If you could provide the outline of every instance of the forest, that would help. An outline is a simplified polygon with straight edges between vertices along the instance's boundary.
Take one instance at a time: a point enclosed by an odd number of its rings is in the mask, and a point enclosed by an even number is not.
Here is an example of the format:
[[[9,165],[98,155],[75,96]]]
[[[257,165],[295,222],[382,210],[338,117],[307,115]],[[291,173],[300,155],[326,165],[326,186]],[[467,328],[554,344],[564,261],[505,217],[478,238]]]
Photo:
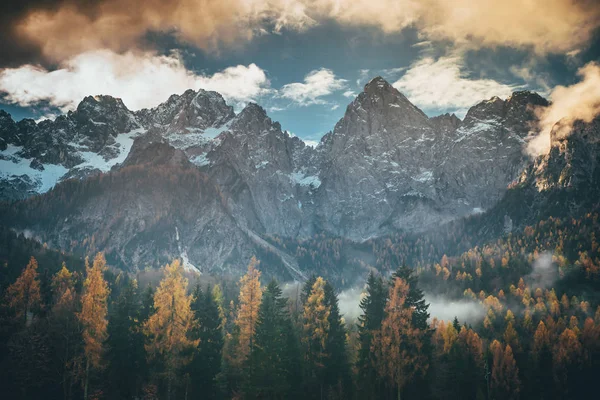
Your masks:
[[[454,256],[440,255],[434,241],[425,237],[414,240],[399,236],[361,244],[371,252],[374,268],[348,254],[342,241],[319,237],[295,243],[271,239],[294,253],[306,270],[327,271],[326,262],[333,274],[352,263],[367,279],[359,299],[360,315],[357,319],[342,314],[338,297],[344,286],[343,279],[329,280],[324,272],[294,286],[260,273],[270,267],[253,256],[242,278],[199,276],[185,271],[177,258],[158,271],[134,274],[110,266],[101,252],[84,261],[48,249],[9,232],[1,232],[3,266],[0,313],[0,368],[3,392],[16,399],[335,399],[575,399],[588,397],[600,370],[600,251],[595,234],[600,231],[598,212],[590,212],[578,218],[550,218]],[[435,293],[447,300],[475,305],[481,314],[475,318],[442,320],[431,315],[425,293]]]

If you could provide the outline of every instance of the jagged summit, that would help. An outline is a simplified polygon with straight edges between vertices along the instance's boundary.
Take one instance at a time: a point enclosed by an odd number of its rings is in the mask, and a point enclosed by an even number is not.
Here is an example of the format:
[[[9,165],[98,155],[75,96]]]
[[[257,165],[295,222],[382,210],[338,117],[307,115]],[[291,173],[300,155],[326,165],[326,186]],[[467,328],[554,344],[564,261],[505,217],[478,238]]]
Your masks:
[[[150,109],[131,111],[118,99],[107,96],[87,96],[75,112],[38,124],[13,121],[7,113],[0,113],[0,161],[3,169],[0,178],[0,198],[17,199],[44,192],[69,177],[82,179],[94,174],[120,170],[129,165],[141,166],[198,169],[218,188],[235,223],[254,238],[264,235],[304,238],[319,232],[361,240],[400,230],[410,232],[418,231],[493,205],[519,173],[526,161],[521,150],[528,125],[535,117],[531,106],[545,103],[536,93],[516,92],[507,100],[493,98],[471,107],[464,121],[449,113],[430,118],[382,77],[374,77],[349,105],[334,129],[323,137],[318,148],[313,149],[282,130],[280,124],[270,118],[264,108],[252,101],[237,114],[219,93],[202,90],[187,90]],[[181,221],[180,231],[193,227]],[[210,248],[198,248],[198,257]]]
[[[382,77],[380,76],[376,76],[367,83],[364,87],[364,92],[368,92],[378,90],[389,90],[394,89],[393,86]]]

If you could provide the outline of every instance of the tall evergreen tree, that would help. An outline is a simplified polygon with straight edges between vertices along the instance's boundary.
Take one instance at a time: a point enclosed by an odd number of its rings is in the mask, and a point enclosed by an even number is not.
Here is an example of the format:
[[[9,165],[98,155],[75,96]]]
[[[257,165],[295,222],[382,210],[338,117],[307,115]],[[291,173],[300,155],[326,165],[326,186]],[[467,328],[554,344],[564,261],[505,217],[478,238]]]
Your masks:
[[[146,377],[145,365],[144,338],[141,326],[139,297],[137,291],[137,281],[128,279],[124,276],[119,283],[122,287],[118,296],[112,305],[112,310],[109,316],[108,335],[108,347],[107,358],[110,364],[109,381],[111,398],[118,399],[128,399],[137,397],[140,392],[142,378]]]
[[[392,276],[391,284],[393,287],[396,278],[401,278],[409,285],[409,291],[405,301],[406,307],[410,307],[413,308],[412,319],[412,326],[426,332],[429,327],[427,322],[430,315],[428,311],[429,305],[425,300],[423,291],[418,287],[418,278],[415,274],[413,269],[406,266],[401,266]]]
[[[216,378],[220,371],[221,363],[221,357],[223,348],[222,321],[217,303],[210,288],[203,292],[198,284],[193,294],[194,300],[191,306],[197,320],[198,324],[193,330],[192,336],[200,341],[194,353],[194,357],[188,368],[188,372],[191,378],[190,397],[197,398],[214,399],[218,397],[218,390]]]
[[[418,352],[425,357],[425,362],[428,366],[431,362],[432,354],[431,338],[432,332],[429,326],[428,321],[430,315],[428,311],[429,305],[426,301],[423,291],[419,287],[418,277],[415,273],[414,269],[406,266],[400,266],[392,277],[391,286],[393,286],[396,278],[404,280],[408,286],[408,292],[405,300],[404,307],[412,309],[411,325],[413,329],[418,329],[421,335],[420,346]],[[406,385],[405,392],[409,397],[420,398],[426,396],[432,387],[426,382],[434,378],[418,374]],[[433,371],[427,368],[422,371],[428,372]],[[460,330],[455,327],[456,332]]]
[[[78,307],[78,295],[75,289],[75,275],[69,271],[63,262],[61,270],[55,274],[52,280],[53,304],[49,317],[49,332],[51,340],[51,345],[55,354],[56,368],[60,373],[64,399],[71,399],[76,373],[75,365],[78,354],[81,350],[81,334],[76,319]]]
[[[255,337],[255,370],[247,378],[245,389],[248,398],[286,399],[290,397],[291,389],[298,378],[297,371],[299,363],[295,340],[292,336],[291,322],[287,307],[287,300],[283,298],[281,290],[275,281],[271,281],[263,293],[262,301],[259,311]]]
[[[325,383],[329,395],[338,398],[346,398],[344,389],[350,386],[350,373],[346,345],[346,329],[340,312],[337,295],[332,285],[326,281],[324,288],[324,304],[329,310],[329,331],[327,337],[325,349],[326,353],[325,374]]]
[[[367,399],[381,397],[381,382],[376,373],[372,367],[371,354],[371,345],[374,332],[380,329],[384,314],[387,296],[387,290],[381,277],[370,272],[367,282],[366,293],[360,302],[360,306],[362,313],[358,320],[359,347],[358,352],[357,366],[358,378],[357,382],[361,398]]]

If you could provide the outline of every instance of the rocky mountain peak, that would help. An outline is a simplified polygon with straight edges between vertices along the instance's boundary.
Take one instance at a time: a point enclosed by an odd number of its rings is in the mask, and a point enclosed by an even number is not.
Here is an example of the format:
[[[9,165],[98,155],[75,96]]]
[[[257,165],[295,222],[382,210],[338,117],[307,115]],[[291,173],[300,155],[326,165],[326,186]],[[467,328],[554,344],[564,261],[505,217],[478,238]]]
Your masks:
[[[381,76],[377,76],[369,81],[364,87],[364,92],[368,93],[384,91],[392,91],[397,90],[383,78]]]
[[[281,127],[279,122],[273,122],[266,112],[266,110],[259,105],[253,102],[249,102],[246,106],[235,119],[231,127],[233,131],[243,131],[246,133],[259,134],[268,132],[274,129],[281,133]]]
[[[97,95],[93,96],[86,96],[79,104],[77,108],[77,112],[98,113],[106,111],[117,110],[124,110],[129,111],[123,102],[122,99],[113,97],[108,95]]]
[[[145,127],[159,127],[163,130],[165,134],[181,134],[194,133],[205,130],[212,127],[219,127],[231,120],[235,115],[232,107],[226,104],[225,100],[219,93],[211,91],[200,90],[196,91],[189,89],[182,94],[170,96],[168,100],[154,108],[141,110],[136,113],[136,117]]]
[[[433,124],[436,129],[436,132],[446,135],[452,133],[458,129],[462,121],[454,114],[445,113],[445,114],[440,115],[430,118],[431,123]]]

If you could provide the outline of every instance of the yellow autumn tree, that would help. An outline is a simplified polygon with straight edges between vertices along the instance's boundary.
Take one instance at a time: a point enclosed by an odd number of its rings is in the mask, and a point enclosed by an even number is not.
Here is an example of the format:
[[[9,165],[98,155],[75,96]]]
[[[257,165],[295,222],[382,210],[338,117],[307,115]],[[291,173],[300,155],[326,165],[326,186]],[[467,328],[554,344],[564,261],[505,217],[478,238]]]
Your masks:
[[[255,333],[259,310],[262,298],[262,291],[260,283],[260,279],[261,273],[257,268],[259,261],[253,256],[250,261],[247,272],[240,280],[239,306],[237,312],[235,323],[239,329],[238,350],[237,354],[240,365],[253,354],[253,349],[254,345],[253,341]]]
[[[557,385],[563,392],[567,392],[569,387],[572,383],[576,369],[576,366],[582,362],[584,353],[581,343],[578,338],[576,333],[573,329],[566,328],[558,338],[557,342],[554,346],[552,360],[553,358],[554,375],[555,381]]]
[[[390,289],[388,300],[385,309],[385,317],[379,330],[375,332],[373,336],[371,349],[374,359],[374,366],[379,375],[386,380],[389,386],[396,388],[398,400],[400,399],[402,390],[417,374],[425,374],[428,368],[427,358],[423,352],[423,333],[418,329],[413,328],[411,323],[413,308],[405,306],[407,296],[409,292],[409,284],[401,278],[396,278],[393,285]]]
[[[34,312],[38,310],[41,306],[40,284],[37,270],[38,264],[35,258],[32,256],[29,262],[21,274],[13,284],[9,286],[6,293],[8,305],[15,311],[15,316],[25,322],[26,326],[29,326],[33,320]]]
[[[513,355],[512,348],[507,344],[504,349],[498,341],[494,340],[490,346],[490,350],[492,354],[493,358],[492,374],[490,384],[491,398],[499,400],[504,399],[515,400],[519,398],[520,386],[520,381],[518,376],[519,372]]]
[[[106,268],[106,261],[102,253],[98,253],[94,259],[92,267],[89,266],[89,261],[86,257],[86,278],[84,282],[84,289],[81,301],[81,311],[78,315],[79,320],[83,328],[82,335],[84,343],[85,366],[84,379],[84,399],[87,399],[89,378],[91,368],[98,369],[102,367],[103,344],[107,337],[107,328],[108,324],[107,315],[107,301],[109,293],[109,289],[103,275]]]
[[[165,367],[165,375],[167,382],[167,399],[171,398],[173,384],[178,370],[190,362],[192,353],[190,350],[198,345],[198,340],[190,340],[189,335],[196,322],[191,308],[192,296],[187,294],[188,281],[183,276],[183,269],[179,260],[176,260],[164,267],[164,276],[154,295],[154,312],[144,324],[144,332],[147,338],[145,348],[150,359],[160,358]]]
[[[324,362],[327,339],[330,327],[329,321],[330,311],[330,307],[325,304],[325,280],[321,277],[317,277],[314,283],[304,306],[303,315],[303,331],[302,342],[305,348],[305,359],[309,368],[311,379],[316,380],[322,390],[323,382],[322,374],[324,367]]]

